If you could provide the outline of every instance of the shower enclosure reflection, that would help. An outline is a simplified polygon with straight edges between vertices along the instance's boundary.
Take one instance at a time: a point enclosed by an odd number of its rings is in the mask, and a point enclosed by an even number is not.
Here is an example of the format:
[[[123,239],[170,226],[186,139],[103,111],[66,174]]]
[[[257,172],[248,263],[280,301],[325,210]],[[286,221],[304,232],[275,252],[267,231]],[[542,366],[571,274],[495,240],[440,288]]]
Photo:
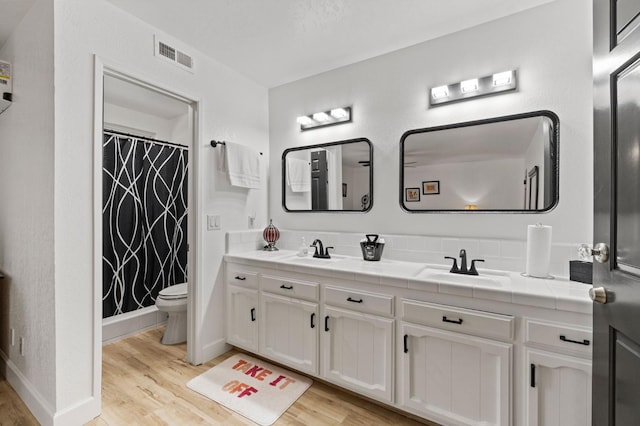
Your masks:
[[[282,183],[283,205],[286,212],[368,211],[372,205],[373,173],[372,146],[368,138],[355,139],[288,149],[284,151],[282,163]]]
[[[558,117],[550,111],[533,112],[490,119],[407,131],[401,138],[400,147],[401,151],[400,204],[407,212],[464,211],[546,212],[554,208],[558,200]]]

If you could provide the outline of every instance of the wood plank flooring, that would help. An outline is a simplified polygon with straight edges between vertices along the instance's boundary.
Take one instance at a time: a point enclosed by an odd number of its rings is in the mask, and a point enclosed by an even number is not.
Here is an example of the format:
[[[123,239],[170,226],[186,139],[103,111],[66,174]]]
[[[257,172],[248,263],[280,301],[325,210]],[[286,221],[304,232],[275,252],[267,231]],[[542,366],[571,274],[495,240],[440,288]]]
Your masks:
[[[163,328],[158,328],[103,346],[102,414],[87,424],[91,426],[151,425],[255,425],[255,423],[192,391],[186,387],[186,382],[237,352],[231,351],[201,366],[193,366],[185,361],[186,345],[165,346],[160,343]],[[280,426],[287,425],[404,425],[435,424],[417,421],[352,394],[314,380],[313,384],[274,425]],[[36,421],[6,382],[0,382],[0,425],[37,425]]]

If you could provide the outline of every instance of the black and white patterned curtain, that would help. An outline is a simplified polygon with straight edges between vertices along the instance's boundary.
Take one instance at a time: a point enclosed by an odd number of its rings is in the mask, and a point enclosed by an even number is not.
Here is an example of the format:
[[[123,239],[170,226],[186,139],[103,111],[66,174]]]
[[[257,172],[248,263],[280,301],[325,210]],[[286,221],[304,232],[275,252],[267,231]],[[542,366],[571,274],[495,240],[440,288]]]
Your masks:
[[[160,290],[169,286],[187,281],[187,204],[188,182],[188,149],[149,141],[142,138],[127,137],[105,131],[103,147],[103,318],[132,311],[153,305]]]

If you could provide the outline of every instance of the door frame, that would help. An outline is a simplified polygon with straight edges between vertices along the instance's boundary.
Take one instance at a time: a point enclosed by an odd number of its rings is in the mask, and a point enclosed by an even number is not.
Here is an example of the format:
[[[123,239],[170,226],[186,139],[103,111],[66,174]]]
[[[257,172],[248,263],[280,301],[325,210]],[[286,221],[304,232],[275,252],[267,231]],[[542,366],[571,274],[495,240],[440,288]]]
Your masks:
[[[201,195],[197,179],[199,167],[200,147],[203,136],[202,126],[204,114],[201,97],[166,82],[162,82],[142,74],[128,66],[94,55],[94,122],[93,147],[94,151],[93,172],[93,215],[93,337],[93,395],[97,401],[101,401],[102,366],[102,232],[102,165],[104,84],[103,77],[109,75],[166,95],[183,102],[189,106],[189,122],[192,132],[189,163],[188,204],[188,243],[189,247],[188,260],[189,277],[188,282],[187,345],[187,361],[195,365],[203,363],[202,344],[199,339],[201,327],[197,319],[201,317],[200,307],[196,301],[200,300],[201,287],[200,283],[202,279],[198,261],[202,242],[200,237],[202,225],[199,216]]]

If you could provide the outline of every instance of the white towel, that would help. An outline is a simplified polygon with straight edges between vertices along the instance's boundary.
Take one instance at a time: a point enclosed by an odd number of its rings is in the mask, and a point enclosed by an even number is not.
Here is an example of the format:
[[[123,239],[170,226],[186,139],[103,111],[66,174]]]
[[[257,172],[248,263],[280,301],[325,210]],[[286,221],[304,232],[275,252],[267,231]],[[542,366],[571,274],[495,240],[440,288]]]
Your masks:
[[[311,171],[309,162],[304,160],[293,158],[287,158],[287,182],[293,192],[311,192]]]
[[[259,153],[252,149],[239,144],[229,142],[225,142],[225,145],[222,146],[220,167],[222,171],[227,173],[229,177],[231,185],[246,188],[260,188],[260,172]]]

